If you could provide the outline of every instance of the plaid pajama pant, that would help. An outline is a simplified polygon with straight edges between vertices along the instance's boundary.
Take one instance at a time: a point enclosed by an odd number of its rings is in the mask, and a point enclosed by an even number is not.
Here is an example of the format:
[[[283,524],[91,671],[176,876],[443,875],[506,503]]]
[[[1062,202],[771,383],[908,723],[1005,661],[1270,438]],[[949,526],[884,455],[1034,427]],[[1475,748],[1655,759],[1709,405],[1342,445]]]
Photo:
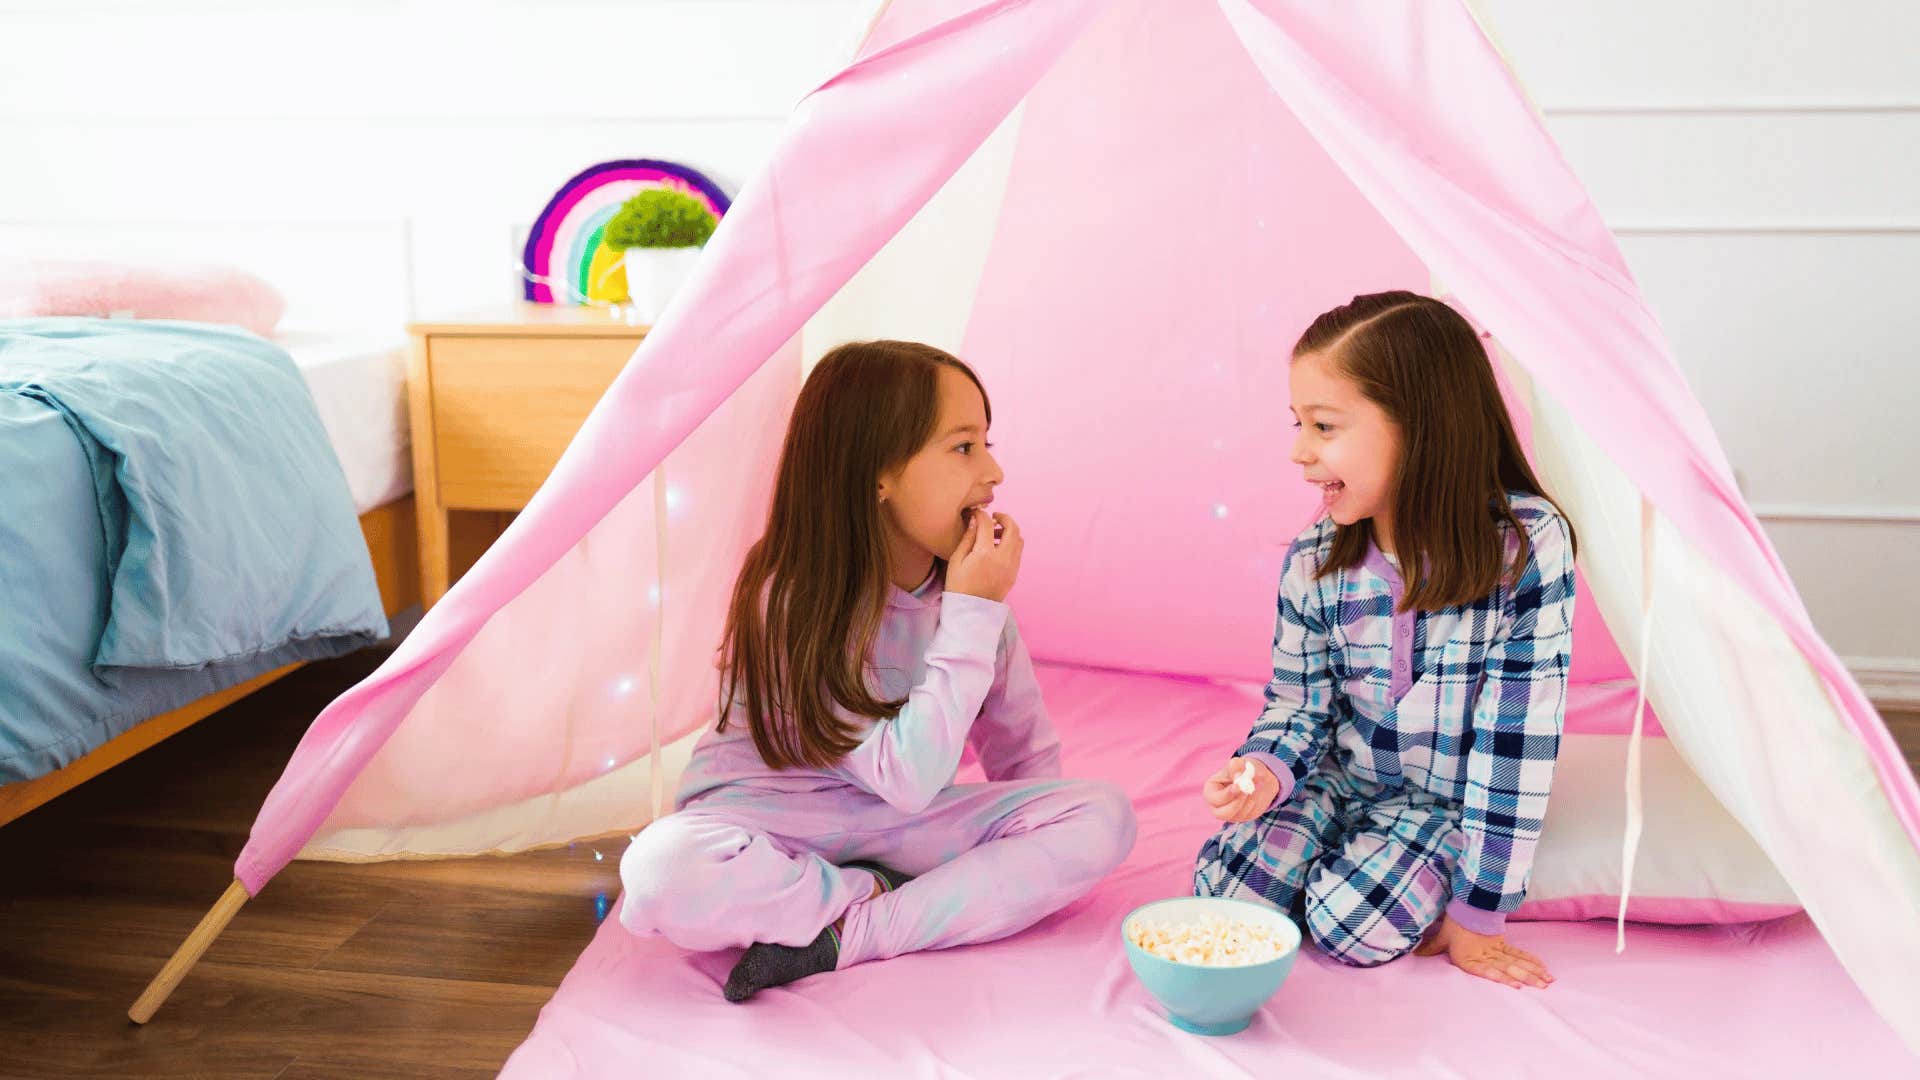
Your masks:
[[[1303,917],[1308,936],[1330,956],[1360,968],[1381,965],[1413,950],[1447,905],[1454,866],[1465,845],[1460,808],[1413,787],[1390,791],[1365,790],[1339,771],[1324,768],[1308,776],[1285,802],[1253,820],[1225,826],[1203,845],[1195,867],[1194,894],[1253,900]]]

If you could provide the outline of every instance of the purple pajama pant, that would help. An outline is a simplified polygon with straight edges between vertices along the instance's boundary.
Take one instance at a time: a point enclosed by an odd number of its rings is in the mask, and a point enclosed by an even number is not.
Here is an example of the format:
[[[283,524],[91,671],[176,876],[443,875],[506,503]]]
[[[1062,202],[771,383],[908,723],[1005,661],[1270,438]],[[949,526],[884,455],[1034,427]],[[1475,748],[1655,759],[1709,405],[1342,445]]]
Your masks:
[[[1020,931],[1078,898],[1121,862],[1132,847],[1136,828],[1130,801],[1118,787],[1100,781],[1045,779],[959,784],[944,789],[923,812],[911,815],[850,784],[795,793],[738,782],[708,792],[642,830],[622,858],[622,923],[635,932],[657,931],[682,948],[709,951],[763,942],[802,947],[844,915],[839,966],[1002,938]],[[902,888],[870,899],[873,875],[843,864],[868,860],[916,877]]]

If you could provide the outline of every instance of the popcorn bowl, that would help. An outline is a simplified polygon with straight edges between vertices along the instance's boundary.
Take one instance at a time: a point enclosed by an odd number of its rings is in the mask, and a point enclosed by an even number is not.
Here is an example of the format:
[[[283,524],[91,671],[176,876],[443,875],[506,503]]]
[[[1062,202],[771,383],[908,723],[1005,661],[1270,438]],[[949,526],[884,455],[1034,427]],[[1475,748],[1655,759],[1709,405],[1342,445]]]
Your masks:
[[[1121,936],[1132,970],[1145,988],[1165,1008],[1169,1022],[1182,1030],[1208,1036],[1230,1035],[1245,1029],[1261,1006],[1277,991],[1295,965],[1301,942],[1301,931],[1289,917],[1273,909],[1250,901],[1211,897],[1183,897],[1151,902],[1133,910],[1121,921]],[[1283,952],[1277,958],[1254,964],[1221,966],[1182,962],[1155,955],[1134,944],[1127,930],[1137,918],[1177,925],[1199,925],[1209,916],[1266,927],[1278,938]]]

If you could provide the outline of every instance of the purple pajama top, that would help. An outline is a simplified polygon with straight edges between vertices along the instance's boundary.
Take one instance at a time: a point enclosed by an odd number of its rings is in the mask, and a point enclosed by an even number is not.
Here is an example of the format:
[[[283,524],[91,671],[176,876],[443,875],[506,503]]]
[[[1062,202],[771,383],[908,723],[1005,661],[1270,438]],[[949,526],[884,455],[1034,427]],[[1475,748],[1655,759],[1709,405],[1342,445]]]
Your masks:
[[[753,744],[744,706],[737,702],[726,731],[709,728],[698,741],[682,779],[677,806],[722,786],[742,784],[773,791],[811,791],[846,785],[870,793],[905,813],[919,813],[953,782],[970,745],[989,780],[1053,779],[1061,775],[1059,739],[1044,707],[1029,656],[1007,604],[943,589],[943,571],[938,570],[915,592],[892,587],[869,662],[869,682],[881,697],[907,700],[896,716],[869,723],[862,743],[831,768],[772,770]]]

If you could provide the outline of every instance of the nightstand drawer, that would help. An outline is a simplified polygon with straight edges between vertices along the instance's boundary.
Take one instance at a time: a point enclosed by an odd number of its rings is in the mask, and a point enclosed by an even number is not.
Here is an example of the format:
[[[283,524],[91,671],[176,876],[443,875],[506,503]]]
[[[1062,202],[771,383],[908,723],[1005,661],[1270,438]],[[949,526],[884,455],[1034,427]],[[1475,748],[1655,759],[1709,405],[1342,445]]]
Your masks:
[[[428,365],[439,502],[449,508],[520,510],[544,481],[585,418],[638,345],[634,337],[466,337],[435,335],[428,338]]]

